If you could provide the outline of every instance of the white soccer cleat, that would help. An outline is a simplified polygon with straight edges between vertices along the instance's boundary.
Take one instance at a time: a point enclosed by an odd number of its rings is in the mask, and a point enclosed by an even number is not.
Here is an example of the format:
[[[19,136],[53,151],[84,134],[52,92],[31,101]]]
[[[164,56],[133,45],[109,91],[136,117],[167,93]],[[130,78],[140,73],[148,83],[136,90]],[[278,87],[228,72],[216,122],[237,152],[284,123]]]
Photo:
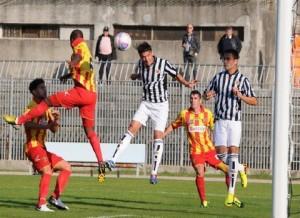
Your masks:
[[[69,210],[69,207],[67,206],[62,202],[60,198],[56,199],[55,198],[51,196],[48,200],[49,203],[59,209],[64,210]]]
[[[49,208],[48,208],[47,204],[42,204],[44,205],[37,206],[36,209],[37,210],[41,212],[54,212],[54,210],[53,210]]]

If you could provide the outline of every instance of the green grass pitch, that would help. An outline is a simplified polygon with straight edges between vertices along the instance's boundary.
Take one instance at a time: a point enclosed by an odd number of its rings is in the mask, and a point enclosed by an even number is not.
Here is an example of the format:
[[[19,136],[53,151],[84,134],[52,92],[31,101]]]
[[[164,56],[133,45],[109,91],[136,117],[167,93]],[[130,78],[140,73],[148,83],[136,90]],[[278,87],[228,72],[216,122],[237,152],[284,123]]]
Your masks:
[[[241,189],[238,182],[237,191],[239,198],[245,202],[245,208],[226,208],[223,204],[226,195],[224,183],[218,182],[206,182],[207,194],[210,208],[201,208],[194,181],[184,181],[160,180],[158,185],[150,185],[147,179],[125,179],[107,178],[104,184],[99,184],[95,177],[71,177],[70,182],[62,198],[66,204],[70,207],[70,211],[56,211],[53,213],[42,213],[34,210],[37,196],[37,189],[39,181],[39,176],[24,176],[0,175],[0,218],[13,217],[31,218],[36,217],[53,217],[57,218],[70,217],[74,218],[79,217],[177,217],[218,217],[222,218],[226,217],[230,218],[235,217],[259,217],[257,218],[271,217],[271,208],[272,202],[271,195],[272,189],[271,184],[264,184],[250,183],[247,189]],[[292,208],[292,217],[300,217],[300,197],[293,197]],[[294,194],[300,194],[300,185],[294,185]],[[51,184],[52,191],[55,181],[55,176]]]

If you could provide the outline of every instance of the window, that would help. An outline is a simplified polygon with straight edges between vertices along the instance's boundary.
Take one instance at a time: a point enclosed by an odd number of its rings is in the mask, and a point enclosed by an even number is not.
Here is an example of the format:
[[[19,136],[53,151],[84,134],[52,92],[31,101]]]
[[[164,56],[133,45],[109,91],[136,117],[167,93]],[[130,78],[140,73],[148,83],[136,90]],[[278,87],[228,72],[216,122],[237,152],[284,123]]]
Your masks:
[[[114,33],[115,35],[120,32],[126,32],[130,35],[133,40],[151,40],[151,27],[145,26],[128,26],[118,25],[114,25]]]
[[[170,40],[168,41],[174,40],[181,41],[186,30],[186,26],[179,26],[175,27],[165,26],[134,26],[114,25],[114,34],[117,34],[119,32],[127,32],[131,36],[133,40]],[[218,41],[222,37],[225,32],[226,26],[220,27],[212,26],[214,27],[204,27],[194,26],[194,33],[197,38],[203,41]],[[234,32],[243,42],[244,38],[244,27],[234,27]]]
[[[59,27],[55,25],[28,25],[26,24],[22,25],[16,24],[3,24],[2,29],[3,27],[3,37],[27,38],[59,38]]]
[[[200,27],[202,35],[202,41],[218,41],[225,33],[226,27]],[[243,40],[244,42],[244,28],[242,27],[233,27],[234,31],[234,34],[238,36],[242,42]]]

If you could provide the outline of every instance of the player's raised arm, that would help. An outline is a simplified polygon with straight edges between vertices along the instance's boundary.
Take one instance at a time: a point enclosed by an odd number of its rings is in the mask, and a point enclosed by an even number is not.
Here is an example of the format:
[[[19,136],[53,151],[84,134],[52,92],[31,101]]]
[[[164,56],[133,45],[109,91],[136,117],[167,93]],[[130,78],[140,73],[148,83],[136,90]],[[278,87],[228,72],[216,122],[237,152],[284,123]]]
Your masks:
[[[198,80],[186,81],[180,73],[179,72],[176,76],[176,80],[180,83],[189,88],[192,88],[196,85],[197,81]]]

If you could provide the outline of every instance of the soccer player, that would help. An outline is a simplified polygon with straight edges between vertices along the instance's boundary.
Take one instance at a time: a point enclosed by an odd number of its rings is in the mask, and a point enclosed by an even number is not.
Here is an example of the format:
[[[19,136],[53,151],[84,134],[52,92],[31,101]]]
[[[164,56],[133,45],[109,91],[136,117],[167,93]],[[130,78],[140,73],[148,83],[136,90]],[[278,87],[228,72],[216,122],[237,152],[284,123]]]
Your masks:
[[[196,174],[196,178],[195,182],[201,202],[202,207],[208,207],[208,203],[206,197],[204,176],[205,172],[205,163],[207,163],[211,166],[217,169],[222,170],[226,175],[228,172],[228,166],[216,157],[216,153],[215,148],[210,138],[211,131],[214,127],[214,119],[212,113],[209,109],[205,108],[201,101],[201,95],[199,91],[193,90],[190,95],[190,107],[181,111],[178,116],[176,120],[171,123],[166,129],[164,133],[164,137],[173,131],[173,130],[183,126],[186,130],[189,146],[190,157],[192,165],[195,170]],[[235,197],[234,200],[234,204],[239,207],[243,207],[240,201]]]
[[[239,55],[237,51],[233,50],[227,50],[224,54],[223,61],[225,70],[217,74],[213,77],[204,93],[206,99],[208,100],[215,97],[215,107],[214,112],[216,120],[214,134],[214,141],[219,159],[221,159],[224,163],[228,163],[229,167],[229,186],[227,198],[225,200],[225,206],[232,206],[234,200],[236,179],[238,171],[241,177],[245,177],[244,166],[239,163],[239,147],[241,136],[241,103],[242,101],[250,105],[257,105],[257,100],[254,92],[247,77],[240,73],[238,69],[238,63]],[[243,187],[247,186],[246,180],[244,180],[246,183],[241,182]]]
[[[137,48],[140,58],[140,59],[137,65],[137,72],[131,75],[131,79],[141,79],[143,83],[143,99],[131,122],[130,123],[127,131],[122,138],[115,151],[111,160],[106,162],[108,168],[114,168],[116,160],[125,148],[129,145],[131,140],[138,132],[142,125],[146,126],[146,123],[149,118],[153,121],[154,129],[153,161],[150,179],[150,184],[155,184],[158,182],[157,178],[157,174],[163,151],[163,142],[162,137],[167,122],[169,107],[168,102],[167,79],[168,74],[187,87],[191,88],[196,84],[196,80],[189,82],[184,79],[176,70],[176,68],[172,65],[167,60],[154,56],[151,46],[147,42],[143,42]]]
[[[70,164],[58,156],[47,151],[45,145],[46,133],[48,129],[54,133],[58,130],[59,124],[59,113],[49,108],[45,112],[38,117],[32,119],[25,122],[26,141],[25,146],[25,152],[28,159],[32,162],[34,167],[41,175],[39,190],[39,196],[36,208],[38,211],[47,212],[54,212],[47,207],[46,198],[48,194],[52,173],[56,171],[60,172],[57,179],[55,189],[48,201],[52,205],[59,209],[68,210],[69,208],[62,202],[60,198],[68,182],[71,172],[71,168]],[[26,108],[26,113],[46,98],[47,94],[46,87],[43,79],[35,79],[29,84],[29,89],[33,96],[33,99]]]
[[[98,178],[99,182],[103,182],[105,178],[105,166],[102,157],[99,138],[98,138],[94,129],[95,121],[96,91],[94,77],[94,73],[91,61],[92,61],[92,57],[89,48],[84,40],[82,31],[74,29],[70,35],[70,44],[73,50],[70,61],[68,61],[69,65],[70,73],[65,75],[60,78],[63,83],[69,78],[73,78],[75,87],[69,90],[55,93],[42,101],[26,113],[25,113],[18,117],[10,115],[4,115],[4,120],[8,123],[14,125],[21,125],[32,119],[41,116],[50,107],[64,107],[68,109],[75,107],[79,108],[84,130],[89,141],[96,155],[99,167],[99,174]]]

